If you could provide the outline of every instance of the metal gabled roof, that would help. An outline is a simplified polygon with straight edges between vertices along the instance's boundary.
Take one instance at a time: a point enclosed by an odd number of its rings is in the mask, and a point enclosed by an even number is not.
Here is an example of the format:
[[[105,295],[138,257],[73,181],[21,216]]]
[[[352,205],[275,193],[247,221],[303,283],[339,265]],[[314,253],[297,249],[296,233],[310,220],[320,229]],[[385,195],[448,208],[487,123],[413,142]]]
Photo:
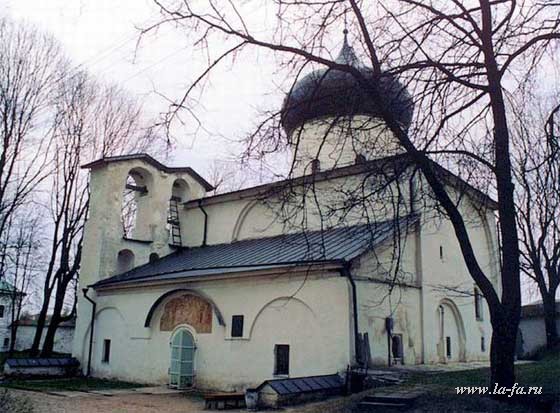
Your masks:
[[[79,366],[79,362],[76,358],[70,357],[64,357],[60,358],[8,358],[5,363],[9,366],[12,367],[40,368],[41,367],[75,367]]]
[[[344,384],[341,378],[338,374],[333,374],[331,375],[314,376],[304,377],[266,380],[256,389],[259,390],[268,385],[278,394],[282,396],[319,391],[331,391],[335,392],[340,390],[343,388]]]
[[[256,239],[244,240],[226,244],[222,244],[183,249],[150,263],[137,267],[127,272],[97,282],[92,287],[97,288],[143,282],[152,282],[171,279],[207,276],[298,265],[348,262],[393,236],[396,227],[405,228],[418,220],[418,215],[412,215],[401,219],[398,226],[394,220],[317,231],[303,232]]]

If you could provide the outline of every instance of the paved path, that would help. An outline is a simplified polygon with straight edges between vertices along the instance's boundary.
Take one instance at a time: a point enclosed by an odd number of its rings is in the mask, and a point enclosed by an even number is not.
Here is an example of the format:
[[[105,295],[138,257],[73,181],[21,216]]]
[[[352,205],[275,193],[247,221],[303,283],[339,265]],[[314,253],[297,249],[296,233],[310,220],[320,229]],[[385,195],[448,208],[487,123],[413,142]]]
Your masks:
[[[414,365],[394,366],[389,369],[415,372],[446,372],[461,371],[485,368],[490,368],[490,361],[476,361],[474,362],[457,362],[445,364],[422,364]],[[514,363],[518,365],[533,363],[533,361],[519,360]]]

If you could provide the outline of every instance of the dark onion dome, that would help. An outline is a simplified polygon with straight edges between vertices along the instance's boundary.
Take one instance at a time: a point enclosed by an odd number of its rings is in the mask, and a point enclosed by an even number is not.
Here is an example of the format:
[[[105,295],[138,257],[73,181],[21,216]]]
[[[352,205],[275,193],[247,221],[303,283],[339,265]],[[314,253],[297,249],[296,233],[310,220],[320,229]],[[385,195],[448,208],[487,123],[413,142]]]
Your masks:
[[[283,105],[281,116],[281,123],[288,136],[295,129],[310,120],[325,117],[330,117],[360,115],[381,116],[378,104],[363,90],[358,81],[352,74],[331,68],[327,68],[312,72],[296,83],[285,99]],[[412,99],[402,84],[390,74],[382,73],[378,81],[383,99],[405,129],[409,128],[412,119],[414,106]],[[358,60],[352,47],[348,44],[345,31],[343,46],[335,62],[355,66],[368,81],[375,82],[373,70],[365,66]]]

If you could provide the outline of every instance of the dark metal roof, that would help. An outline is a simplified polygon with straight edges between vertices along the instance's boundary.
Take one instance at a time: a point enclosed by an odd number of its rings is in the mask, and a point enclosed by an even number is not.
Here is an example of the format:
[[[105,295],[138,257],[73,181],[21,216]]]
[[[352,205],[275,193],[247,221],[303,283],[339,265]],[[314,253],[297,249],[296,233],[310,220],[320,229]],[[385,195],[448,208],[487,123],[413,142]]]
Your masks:
[[[355,258],[389,238],[394,232],[396,225],[392,220],[378,223],[372,223],[353,226],[283,235],[273,237],[245,240],[231,243],[183,249],[150,263],[135,268],[125,273],[102,280],[94,284],[94,288],[140,282],[151,282],[178,278],[208,276],[244,271],[259,270],[297,265],[345,262]],[[399,226],[405,228],[417,220],[419,216],[413,215],[401,219]]]
[[[93,161],[81,166],[85,169],[93,169],[97,167],[102,166],[108,163],[135,160],[141,160],[153,166],[158,169],[168,173],[179,172],[185,172],[189,174],[204,187],[207,192],[215,188],[190,167],[171,167],[164,165],[151,156],[145,153],[137,153],[135,154],[131,154],[106,157]]]
[[[5,363],[11,367],[53,367],[74,367],[79,365],[79,361],[72,357],[66,357],[62,358],[11,358],[7,359]]]
[[[315,71],[307,75],[297,82],[287,96],[283,104],[281,122],[288,135],[295,129],[310,120],[326,116],[346,116],[363,115],[380,116],[380,108],[377,102],[364,89],[355,75],[351,73],[334,69],[328,68]],[[386,73],[377,76],[372,69],[363,65],[356,56],[352,47],[348,44],[345,35],[344,44],[335,63],[351,66],[359,70],[362,77],[369,83],[375,83],[381,92],[385,107],[389,108],[406,130],[409,128],[413,114],[414,104],[406,89],[393,75]]]
[[[260,390],[268,384],[275,392],[281,396],[318,391],[338,391],[343,388],[344,384],[340,376],[336,374],[330,375],[316,376],[293,378],[279,379],[265,380],[256,390]]]

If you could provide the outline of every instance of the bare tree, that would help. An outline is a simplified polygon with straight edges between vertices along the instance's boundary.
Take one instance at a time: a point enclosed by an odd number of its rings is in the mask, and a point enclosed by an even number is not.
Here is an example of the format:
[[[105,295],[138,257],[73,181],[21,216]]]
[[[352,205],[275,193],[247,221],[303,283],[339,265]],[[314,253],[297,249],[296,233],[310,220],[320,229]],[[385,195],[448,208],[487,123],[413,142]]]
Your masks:
[[[297,78],[302,69],[320,66],[346,73],[355,78],[370,97],[375,100],[385,127],[394,135],[423,176],[431,194],[452,224],[468,270],[488,303],[493,330],[491,352],[491,381],[508,387],[515,382],[514,365],[515,342],[520,314],[520,261],[511,155],[511,122],[508,118],[507,90],[514,90],[523,84],[560,37],[558,30],[560,23],[558,2],[478,0],[467,3],[460,1],[381,0],[374,3],[356,0],[340,0],[307,2],[274,0],[274,11],[270,10],[270,2],[218,3],[212,0],[197,3],[155,0],[162,11],[163,19],[147,31],[164,24],[173,24],[183,29],[208,56],[208,66],[193,82],[182,98],[172,106],[167,122],[181,109],[193,110],[194,95],[216,66],[225,61],[241,62],[237,57],[247,49],[275,54],[288,77]],[[475,254],[464,216],[433,160],[453,165],[462,178],[496,195],[498,202],[501,274],[501,286],[494,286]],[[404,79],[415,101],[415,122],[411,129],[404,128],[386,100],[381,86],[387,76],[398,76]],[[371,66],[373,81],[352,64],[334,60],[329,53],[332,33],[341,29],[345,19],[366,62]],[[247,150],[260,156],[278,149],[284,137],[278,125],[279,113],[269,113],[263,123],[249,140]],[[263,19],[251,18],[258,9],[266,14],[267,28],[262,27]]]
[[[515,109],[516,123],[514,144],[515,154],[515,177],[518,184],[517,197],[521,252],[521,269],[538,287],[543,303],[547,348],[552,348],[558,344],[559,338],[556,322],[556,295],[560,281],[560,154],[558,142],[560,119],[560,106],[551,103],[551,99],[545,99],[526,93],[519,101],[519,106]],[[548,113],[544,116],[543,106],[540,102],[548,102]]]
[[[52,313],[41,351],[41,356],[49,356],[53,351],[55,335],[59,325],[75,316],[76,304],[76,285],[82,254],[83,231],[89,208],[88,174],[79,167],[87,161],[101,157],[148,150],[157,152],[161,147],[160,142],[151,127],[145,127],[139,104],[116,87],[100,85],[82,71],[69,76],[60,83],[55,104],[56,115],[53,127],[53,145],[54,149],[53,172],[48,181],[51,186],[50,214],[53,220],[50,241],[51,245],[44,280],[44,297],[37,324],[32,350],[38,352],[48,312],[52,304]],[[69,293],[73,298],[69,308],[65,308]]]
[[[50,107],[54,91],[61,76],[60,67],[64,58],[58,43],[51,37],[29,27],[1,18],[0,23],[0,137],[1,141],[0,160],[0,234],[3,234],[10,218],[33,194],[40,182],[44,180],[49,173],[48,162],[50,155],[50,141],[49,120],[51,116]]]
[[[235,191],[251,186],[269,182],[273,175],[267,168],[261,168],[265,165],[258,164],[252,165],[240,165],[237,159],[232,159],[228,160],[214,160],[207,169],[206,175],[214,187],[211,193],[213,195]]]
[[[14,352],[17,338],[18,323],[24,307],[28,300],[38,272],[40,259],[39,254],[40,241],[39,236],[40,231],[39,220],[40,216],[30,209],[19,213],[23,216],[10,215],[3,234],[3,239],[0,245],[3,249],[0,253],[2,254],[2,260],[0,264],[0,272],[8,284],[12,286],[10,293],[10,314],[10,345],[9,349],[10,353]]]

